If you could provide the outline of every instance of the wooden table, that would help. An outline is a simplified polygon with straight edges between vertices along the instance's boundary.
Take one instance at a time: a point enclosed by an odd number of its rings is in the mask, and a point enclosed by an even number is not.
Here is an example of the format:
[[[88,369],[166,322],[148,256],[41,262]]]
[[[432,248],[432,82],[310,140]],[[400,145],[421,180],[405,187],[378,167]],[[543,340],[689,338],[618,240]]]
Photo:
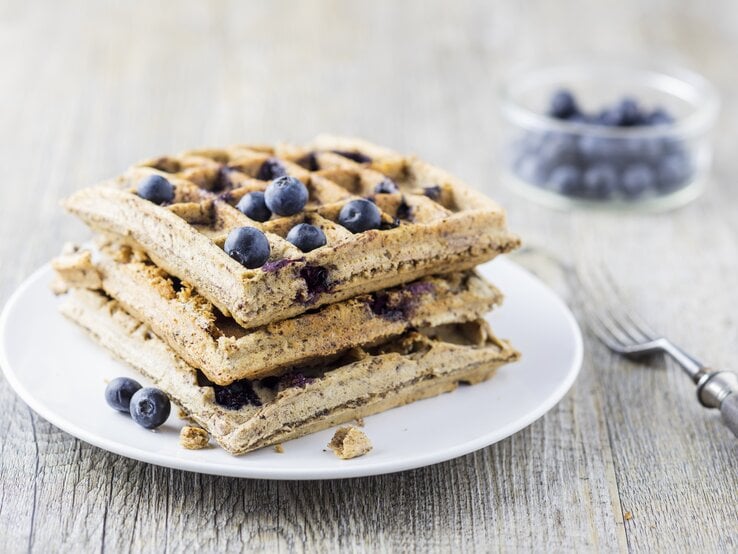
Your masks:
[[[75,189],[117,172],[139,158],[201,145],[223,145],[239,141],[305,140],[321,130],[363,136],[405,151],[413,151],[488,191],[509,209],[511,224],[531,244],[572,263],[602,253],[633,302],[657,327],[716,366],[736,369],[738,354],[738,188],[733,183],[736,172],[738,4],[727,0],[695,3],[624,0],[608,8],[599,3],[567,1],[483,2],[301,2],[21,2],[0,4],[0,262],[0,300],[4,300],[31,271],[54,255],[64,241],[85,238],[86,230],[59,210],[58,199]],[[675,368],[639,366],[616,358],[588,336],[583,371],[574,388],[557,407],[529,428],[500,443],[454,461],[395,475],[334,482],[269,482],[210,477],[155,467],[110,454],[72,438],[33,414],[3,380],[0,387],[0,551],[233,551],[481,550],[726,552],[738,550],[738,441],[695,401],[693,387]],[[591,52],[662,56],[698,69],[717,84],[725,100],[717,134],[717,164],[709,191],[690,207],[662,215],[563,213],[536,207],[498,186],[496,89],[511,67],[527,62],[557,60]],[[536,263],[536,269],[568,298],[572,296],[551,265]]]

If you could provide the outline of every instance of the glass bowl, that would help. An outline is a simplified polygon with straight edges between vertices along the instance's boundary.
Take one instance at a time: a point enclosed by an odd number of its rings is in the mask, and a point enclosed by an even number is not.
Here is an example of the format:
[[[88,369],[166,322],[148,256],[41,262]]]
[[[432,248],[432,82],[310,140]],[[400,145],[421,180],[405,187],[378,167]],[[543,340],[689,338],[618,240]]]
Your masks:
[[[719,107],[719,99],[712,85],[699,75],[683,69],[648,69],[620,63],[576,63],[529,71],[511,80],[501,93],[501,106],[504,123],[503,148],[504,180],[516,190],[534,200],[559,208],[581,207],[667,209],[684,204],[697,197],[703,189],[710,168],[712,151],[709,138]],[[547,114],[552,96],[560,90],[572,91],[581,111],[566,120]],[[642,117],[630,126],[609,126],[604,123],[620,101],[637,102]],[[671,117],[657,117],[656,110],[662,115],[665,110]]]

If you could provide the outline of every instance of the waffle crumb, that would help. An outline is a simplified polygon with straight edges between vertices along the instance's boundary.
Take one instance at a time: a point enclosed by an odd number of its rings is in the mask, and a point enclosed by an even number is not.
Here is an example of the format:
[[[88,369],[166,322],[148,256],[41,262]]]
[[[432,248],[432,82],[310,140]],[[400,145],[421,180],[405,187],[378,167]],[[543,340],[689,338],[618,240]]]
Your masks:
[[[93,264],[91,252],[86,250],[81,250],[72,244],[66,244],[61,255],[53,260],[51,264],[55,272],[55,277],[51,287],[54,294],[65,294],[71,288],[85,288],[93,290],[101,288],[102,284],[102,279],[97,267]]]
[[[178,417],[185,420],[189,419],[189,416],[187,412],[180,407],[178,410]]]
[[[364,427],[364,419],[360,417],[361,418],[356,418],[356,422],[357,426],[362,427]]]
[[[629,521],[632,520],[633,516],[631,512],[630,511],[626,511],[624,514],[624,519],[625,521]]]
[[[280,454],[284,453],[284,447],[280,444],[278,444],[274,446],[274,450],[275,452]]]
[[[180,432],[180,445],[187,449],[194,450],[206,448],[209,444],[209,435],[206,430],[198,427],[188,426],[184,426]]]
[[[333,451],[335,455],[342,459],[350,459],[361,456],[369,452],[372,448],[371,442],[365,434],[357,428],[348,426],[339,428],[334,435],[328,446]]]

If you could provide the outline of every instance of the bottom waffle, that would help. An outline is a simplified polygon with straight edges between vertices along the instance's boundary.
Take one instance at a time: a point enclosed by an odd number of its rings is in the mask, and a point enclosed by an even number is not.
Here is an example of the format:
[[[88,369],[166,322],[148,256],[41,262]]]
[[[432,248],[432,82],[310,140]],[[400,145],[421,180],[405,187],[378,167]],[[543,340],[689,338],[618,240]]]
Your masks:
[[[476,383],[489,379],[500,365],[517,360],[519,355],[509,344],[494,337],[483,320],[408,332],[380,346],[366,349],[356,349],[330,365],[308,367],[280,376],[251,381],[237,381],[227,386],[215,385],[177,355],[145,326],[122,309],[117,302],[98,292],[80,289],[71,291],[61,308],[62,313],[85,329],[98,343],[151,379],[177,403],[191,419],[206,429],[225,450],[236,455],[295,438],[418,400],[453,390],[461,383]]]

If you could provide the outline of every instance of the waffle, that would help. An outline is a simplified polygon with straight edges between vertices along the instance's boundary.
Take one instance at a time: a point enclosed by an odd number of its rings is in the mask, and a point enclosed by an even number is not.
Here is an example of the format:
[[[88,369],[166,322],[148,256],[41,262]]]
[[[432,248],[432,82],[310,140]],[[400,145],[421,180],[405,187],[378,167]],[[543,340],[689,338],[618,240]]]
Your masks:
[[[401,334],[408,329],[475,320],[501,302],[502,296],[497,289],[472,272],[425,278],[387,290],[363,295],[257,329],[245,330],[233,320],[220,314],[216,308],[187,284],[171,277],[155,265],[142,252],[108,244],[101,247],[94,264],[91,251],[78,250],[59,257],[52,263],[65,284],[58,292],[70,287],[100,290],[120,303],[124,309],[148,326],[188,363],[199,369],[213,382],[223,386],[240,379],[254,379],[278,373],[298,364],[306,364],[337,355],[354,347],[371,345]]]
[[[65,201],[66,208],[96,230],[143,249],[160,268],[189,283],[224,314],[231,316],[244,328],[256,328],[352,297],[406,283],[431,274],[463,271],[519,246],[519,239],[507,231],[504,211],[496,204],[447,173],[413,157],[403,156],[363,141],[322,137],[307,146],[239,146],[223,149],[189,151],[179,155],[153,159],[135,165],[119,177],[76,193]],[[254,222],[234,207],[247,192],[265,190],[275,159],[286,172],[306,184],[310,197],[304,212],[290,217],[274,217],[265,223]],[[247,269],[226,254],[222,247],[230,229],[250,225],[264,231],[270,244],[270,257],[260,269]],[[371,197],[382,212],[382,228],[354,234],[336,222],[344,203],[359,197]],[[161,174],[175,186],[175,199],[170,205],[160,206],[139,197],[135,192],[138,183],[149,174]],[[327,238],[327,245],[305,254],[284,239],[289,229],[304,221],[320,227]],[[375,185],[389,178],[400,188],[398,193],[374,194]]]
[[[298,373],[252,381],[239,381],[227,387],[217,387],[178,356],[144,325],[123,310],[117,302],[96,291],[77,289],[72,291],[61,308],[63,313],[82,327],[100,344],[150,378],[185,410],[188,417],[207,430],[224,449],[236,455],[295,438],[339,424],[455,389],[460,382],[477,383],[489,378],[500,365],[516,360],[519,354],[506,343],[494,337],[483,321],[408,332],[382,345],[366,349],[356,348],[341,359],[320,368],[310,368],[308,373]]]

